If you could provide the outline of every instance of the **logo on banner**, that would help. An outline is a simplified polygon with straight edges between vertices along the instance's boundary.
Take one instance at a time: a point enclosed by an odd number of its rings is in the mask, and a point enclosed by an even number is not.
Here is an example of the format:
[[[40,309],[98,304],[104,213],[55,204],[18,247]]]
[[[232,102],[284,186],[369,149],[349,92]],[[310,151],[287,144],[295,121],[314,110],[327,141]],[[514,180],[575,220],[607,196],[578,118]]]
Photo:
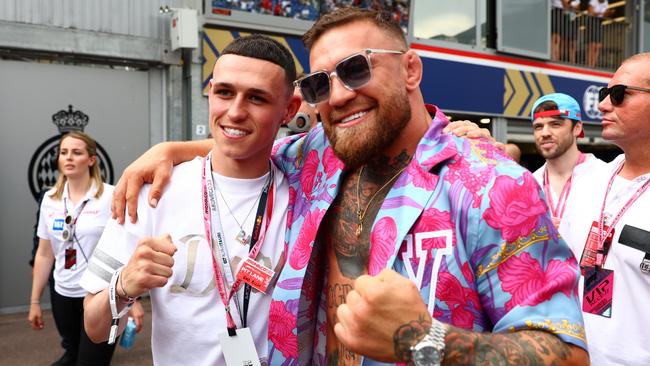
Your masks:
[[[28,171],[28,179],[30,190],[36,201],[40,192],[53,186],[56,182],[58,175],[58,148],[60,137],[67,132],[76,131],[83,132],[85,127],[89,122],[88,115],[79,110],[73,111],[73,106],[69,105],[67,110],[61,110],[52,115],[52,123],[57,126],[59,134],[55,135],[48,139],[39,146],[34,153],[30,161]],[[102,178],[107,183],[112,184],[114,180],[114,171],[112,163],[106,150],[97,141],[97,158]]]
[[[601,87],[594,85],[590,85],[585,91],[583,97],[583,108],[586,116],[591,120],[599,120],[603,117],[601,113],[598,109],[599,99],[599,91]]]

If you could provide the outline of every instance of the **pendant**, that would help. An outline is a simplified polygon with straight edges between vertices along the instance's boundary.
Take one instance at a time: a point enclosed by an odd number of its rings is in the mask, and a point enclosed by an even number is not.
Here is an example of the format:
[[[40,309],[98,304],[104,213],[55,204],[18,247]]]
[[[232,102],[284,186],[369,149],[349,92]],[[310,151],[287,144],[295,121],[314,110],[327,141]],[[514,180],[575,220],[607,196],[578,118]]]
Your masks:
[[[362,232],[363,228],[363,220],[364,212],[363,214],[359,208],[356,213],[359,223],[356,230],[355,235],[356,233],[357,238],[359,238]]]
[[[245,231],[244,230],[240,230],[235,239],[241,243],[241,244],[246,245],[248,244],[250,240],[250,236],[247,236]]]

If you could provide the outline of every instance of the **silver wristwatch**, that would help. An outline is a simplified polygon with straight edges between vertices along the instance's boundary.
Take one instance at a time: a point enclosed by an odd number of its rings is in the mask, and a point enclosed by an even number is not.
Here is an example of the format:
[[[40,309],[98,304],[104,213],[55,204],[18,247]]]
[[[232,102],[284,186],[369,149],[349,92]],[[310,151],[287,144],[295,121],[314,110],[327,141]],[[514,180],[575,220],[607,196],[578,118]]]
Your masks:
[[[447,329],[445,324],[433,319],[433,323],[428,332],[422,340],[414,346],[411,347],[411,357],[412,361],[415,366],[440,366],[444,356],[445,344],[445,337]]]

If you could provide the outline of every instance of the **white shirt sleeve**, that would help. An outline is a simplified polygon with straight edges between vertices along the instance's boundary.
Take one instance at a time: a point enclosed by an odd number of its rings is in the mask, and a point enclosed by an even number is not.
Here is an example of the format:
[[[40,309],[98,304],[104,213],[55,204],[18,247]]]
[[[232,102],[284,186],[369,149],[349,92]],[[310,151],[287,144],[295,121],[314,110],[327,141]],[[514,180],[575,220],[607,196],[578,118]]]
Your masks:
[[[46,203],[50,197],[46,196],[50,194],[47,191],[46,195],[41,202],[40,210],[39,214],[37,230],[37,236],[41,239],[50,240],[50,235],[48,229],[48,223],[46,219],[46,214],[48,210]]]
[[[141,189],[138,201],[138,220],[135,224],[131,224],[127,219],[124,225],[118,224],[114,219],[110,219],[106,225],[102,235],[89,261],[88,267],[81,279],[80,284],[82,288],[91,293],[96,293],[108,287],[111,277],[116,270],[126,265],[137,246],[138,241],[142,238],[151,235],[150,223],[151,209],[146,201],[149,189]]]

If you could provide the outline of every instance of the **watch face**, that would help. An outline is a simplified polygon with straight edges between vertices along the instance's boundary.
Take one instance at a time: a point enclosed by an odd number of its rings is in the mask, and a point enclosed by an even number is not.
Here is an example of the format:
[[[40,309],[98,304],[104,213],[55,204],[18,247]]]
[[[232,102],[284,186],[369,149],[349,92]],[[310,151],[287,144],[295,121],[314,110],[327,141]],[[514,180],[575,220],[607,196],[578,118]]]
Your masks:
[[[436,350],[434,346],[427,345],[420,348],[414,351],[413,352],[413,361],[416,366],[425,366],[440,365],[441,360],[440,359],[440,353]]]

